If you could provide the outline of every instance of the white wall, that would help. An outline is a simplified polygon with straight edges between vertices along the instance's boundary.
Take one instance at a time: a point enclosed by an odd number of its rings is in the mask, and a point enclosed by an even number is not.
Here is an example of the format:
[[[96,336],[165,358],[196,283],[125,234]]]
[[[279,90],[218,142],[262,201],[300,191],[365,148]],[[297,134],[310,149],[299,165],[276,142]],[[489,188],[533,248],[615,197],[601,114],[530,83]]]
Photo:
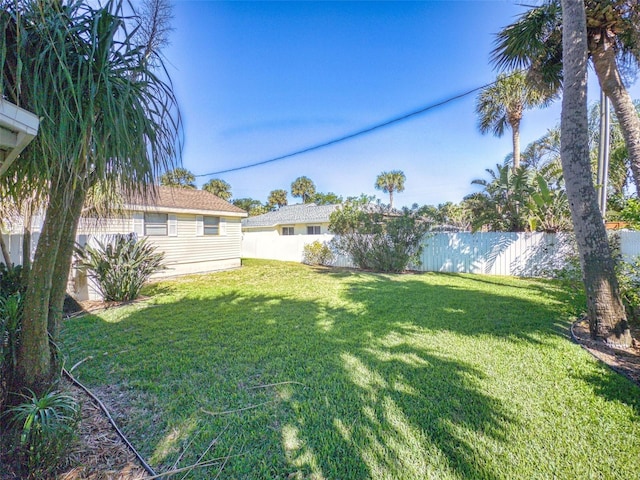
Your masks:
[[[271,259],[285,261],[301,262],[302,258],[304,245],[311,243],[317,240],[323,242],[329,242],[334,236],[330,234],[312,235],[301,234],[293,235],[280,235],[278,231],[274,230],[262,231],[243,232],[242,241],[242,249],[241,254],[243,258],[256,258]]]

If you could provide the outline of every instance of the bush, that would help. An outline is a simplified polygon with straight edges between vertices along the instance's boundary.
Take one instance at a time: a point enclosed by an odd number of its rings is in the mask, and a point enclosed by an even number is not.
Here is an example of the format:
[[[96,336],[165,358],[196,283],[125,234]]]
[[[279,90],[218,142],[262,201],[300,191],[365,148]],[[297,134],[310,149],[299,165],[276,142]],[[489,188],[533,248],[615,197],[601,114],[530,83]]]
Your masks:
[[[20,341],[20,333],[22,320],[23,296],[19,291],[7,296],[0,293],[0,412],[2,412],[8,395],[9,388],[13,383],[14,375],[17,363],[17,358],[18,348]]]
[[[7,267],[4,263],[0,263],[0,295],[7,297],[18,292],[24,293],[25,288],[23,282],[23,270],[21,265]]]
[[[137,298],[143,285],[153,273],[163,269],[164,253],[155,253],[155,248],[147,243],[147,239],[137,240],[134,235],[117,235],[113,242],[105,245],[99,242],[96,249],[89,245],[75,249],[80,259],[75,265],[87,269],[89,278],[94,280],[99,291],[105,301],[129,301]]]
[[[419,265],[422,251],[424,238],[433,223],[424,208],[415,207],[411,209],[394,210],[382,205],[371,204],[370,198],[364,197],[349,201],[340,208],[333,212],[330,218],[330,230],[337,235],[331,242],[331,246],[338,252],[348,255],[359,268],[385,272],[401,272],[407,269],[409,265]]]
[[[76,429],[79,419],[79,408],[75,400],[70,396],[58,391],[48,392],[39,397],[29,390],[29,395],[22,395],[24,402],[7,410],[7,414],[14,434],[14,442],[15,456],[19,461],[26,474],[31,478],[41,478],[50,476],[55,470],[76,436]]]
[[[627,314],[628,320],[636,321],[640,320],[640,257],[636,257],[632,262],[625,262],[619,259],[616,265],[616,273],[619,284],[621,298]]]
[[[640,229],[640,200],[635,198],[631,198],[627,200],[625,205],[619,215],[620,220],[627,222],[629,227],[636,230]]]
[[[309,265],[331,265],[334,258],[333,253],[328,245],[324,242],[316,241],[313,242],[304,246],[303,253],[303,263]]]

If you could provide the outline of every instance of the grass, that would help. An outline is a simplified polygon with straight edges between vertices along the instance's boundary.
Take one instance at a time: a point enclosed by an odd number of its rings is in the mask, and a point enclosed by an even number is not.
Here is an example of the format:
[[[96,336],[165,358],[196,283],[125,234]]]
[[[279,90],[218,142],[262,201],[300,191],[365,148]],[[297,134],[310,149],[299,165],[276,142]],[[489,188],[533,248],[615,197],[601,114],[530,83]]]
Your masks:
[[[240,270],[163,282],[146,289],[151,301],[66,321],[63,349],[69,366],[91,355],[74,372],[82,382],[111,400],[115,415],[130,439],[157,470],[192,464],[211,445],[203,460],[230,457],[207,469],[194,470],[189,478],[218,478],[404,479],[636,479],[640,468],[640,389],[600,364],[568,339],[567,327],[585,300],[549,281],[446,274],[390,275],[316,269],[296,264],[248,260]]]

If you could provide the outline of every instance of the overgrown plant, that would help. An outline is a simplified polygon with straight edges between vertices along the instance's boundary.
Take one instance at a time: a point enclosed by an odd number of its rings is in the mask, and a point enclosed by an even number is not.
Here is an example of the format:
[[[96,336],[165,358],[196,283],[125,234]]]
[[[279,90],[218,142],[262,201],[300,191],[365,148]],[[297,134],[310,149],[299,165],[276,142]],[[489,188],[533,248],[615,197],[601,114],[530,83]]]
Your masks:
[[[22,280],[22,270],[21,266],[6,267],[4,264],[0,264],[0,412],[2,412],[5,406],[9,389],[13,384],[17,364],[18,348],[20,344],[20,334],[22,323],[22,316],[24,300],[24,286]]]
[[[97,247],[87,246],[75,248],[79,258],[76,265],[87,270],[89,278],[93,279],[99,292],[105,301],[129,301],[137,298],[143,285],[155,273],[163,269],[164,252],[156,252],[155,246],[149,245],[146,238],[138,240],[133,234],[125,235],[117,234],[112,242],[104,244],[96,240]]]
[[[306,244],[303,249],[303,263],[310,265],[330,265],[334,259],[334,255],[327,243],[316,240],[310,244]]]
[[[629,198],[626,202],[619,216],[620,220],[628,223],[628,227],[636,230],[640,229],[640,200],[633,198]]]
[[[329,229],[337,235],[331,242],[332,248],[339,253],[350,256],[353,262],[360,268],[386,272],[400,272],[405,270],[411,265],[419,265],[423,247],[422,243],[433,222],[424,209],[416,206],[411,209],[394,210],[384,205],[371,203],[371,198],[363,196],[358,199],[351,199],[331,214]]]
[[[39,396],[30,390],[28,395],[22,395],[24,401],[8,410],[9,424],[13,427],[15,438],[14,446],[16,455],[20,460],[20,464],[29,478],[41,478],[50,476],[60,464],[60,460],[68,450],[75,437],[76,427],[79,420],[79,407],[74,398],[59,391],[51,391]]]
[[[21,265],[13,265],[8,267],[4,264],[0,262],[0,295],[9,296],[17,292],[24,293],[25,288],[24,286],[23,269]]]
[[[627,313],[628,319],[637,322],[640,320],[640,256],[629,262],[617,261],[616,272],[619,284],[621,297]]]

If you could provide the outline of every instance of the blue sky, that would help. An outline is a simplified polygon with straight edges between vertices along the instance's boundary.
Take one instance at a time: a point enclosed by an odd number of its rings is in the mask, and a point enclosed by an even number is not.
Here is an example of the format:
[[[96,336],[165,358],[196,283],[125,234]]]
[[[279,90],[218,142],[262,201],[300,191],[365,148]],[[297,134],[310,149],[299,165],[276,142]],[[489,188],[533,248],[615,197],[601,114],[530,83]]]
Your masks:
[[[512,21],[524,8],[509,0],[386,2],[280,2],[192,1],[174,0],[174,31],[165,53],[185,124],[184,167],[199,175],[259,162],[348,134],[494,81],[496,73],[488,62],[495,33]],[[346,196],[372,193],[385,200],[386,195],[374,189],[375,178],[380,172],[398,169],[406,172],[406,190],[395,197],[396,205],[437,204],[447,201],[457,202],[474,190],[471,179],[484,177],[484,170],[502,162],[511,149],[510,135],[499,138],[479,134],[474,110],[475,94],[412,119],[343,143],[263,166],[217,175],[232,185],[233,198],[251,197],[264,202],[272,189],[289,189],[293,179],[304,174],[314,181],[318,190]],[[522,146],[538,138],[560,121],[559,102],[551,108],[526,112],[522,127]],[[200,186],[213,176],[197,177]],[[589,96],[598,97],[597,88],[591,88]],[[300,201],[289,196],[289,204]],[[639,88],[632,88],[634,99]]]

